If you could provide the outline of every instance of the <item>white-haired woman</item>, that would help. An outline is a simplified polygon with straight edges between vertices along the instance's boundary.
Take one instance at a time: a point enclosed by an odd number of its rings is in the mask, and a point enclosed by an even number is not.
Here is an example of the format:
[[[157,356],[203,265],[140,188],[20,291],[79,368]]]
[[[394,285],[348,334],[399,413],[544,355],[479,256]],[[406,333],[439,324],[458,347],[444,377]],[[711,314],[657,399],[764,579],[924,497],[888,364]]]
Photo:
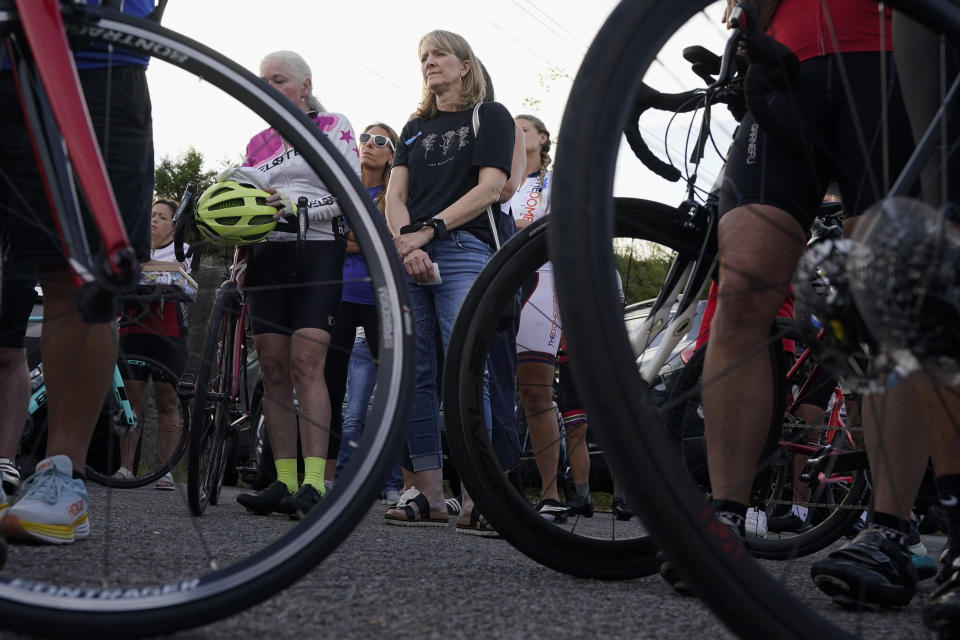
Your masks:
[[[280,207],[281,195],[294,202],[305,195],[309,202],[309,224],[302,261],[298,264],[294,233],[275,231],[264,241],[253,246],[246,279],[248,308],[264,386],[264,412],[278,479],[257,493],[238,495],[238,502],[254,513],[282,512],[298,518],[320,501],[325,491],[324,481],[331,417],[330,399],[323,375],[333,322],[339,310],[345,249],[339,206],[325,186],[295,150],[271,128],[254,135],[247,147],[245,165],[258,168],[268,180],[274,193],[266,202]],[[328,137],[360,176],[359,152],[352,125],[343,114],[325,112],[313,93],[311,70],[303,58],[294,52],[280,51],[266,55],[260,64],[260,76],[310,117]],[[301,487],[298,476],[298,430],[306,471]],[[299,405],[299,421],[294,406],[294,389]]]

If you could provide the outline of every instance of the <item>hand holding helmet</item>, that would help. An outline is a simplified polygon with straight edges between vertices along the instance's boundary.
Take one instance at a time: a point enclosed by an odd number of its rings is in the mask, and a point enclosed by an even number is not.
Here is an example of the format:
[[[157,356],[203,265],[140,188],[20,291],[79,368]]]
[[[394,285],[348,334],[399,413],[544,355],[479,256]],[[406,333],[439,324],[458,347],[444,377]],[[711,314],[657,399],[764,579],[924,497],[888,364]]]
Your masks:
[[[197,229],[204,240],[216,246],[234,246],[251,244],[266,238],[277,226],[277,209],[266,202],[273,195],[248,182],[238,182],[234,180],[226,180],[214,184],[201,195],[197,203],[196,222]]]

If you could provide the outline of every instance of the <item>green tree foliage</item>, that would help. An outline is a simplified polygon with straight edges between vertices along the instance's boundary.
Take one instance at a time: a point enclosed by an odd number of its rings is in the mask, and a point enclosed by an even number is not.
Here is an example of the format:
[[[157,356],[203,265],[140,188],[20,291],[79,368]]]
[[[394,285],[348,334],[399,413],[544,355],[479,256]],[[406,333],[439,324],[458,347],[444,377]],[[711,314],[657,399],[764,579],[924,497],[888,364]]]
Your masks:
[[[199,196],[204,190],[215,182],[217,173],[215,170],[203,171],[204,158],[202,154],[191,146],[176,158],[164,157],[155,170],[155,191],[156,197],[180,200],[189,181],[195,181],[197,185],[196,195]]]
[[[655,298],[663,283],[673,256],[662,247],[634,242],[615,247],[615,261],[623,283],[627,304]]]

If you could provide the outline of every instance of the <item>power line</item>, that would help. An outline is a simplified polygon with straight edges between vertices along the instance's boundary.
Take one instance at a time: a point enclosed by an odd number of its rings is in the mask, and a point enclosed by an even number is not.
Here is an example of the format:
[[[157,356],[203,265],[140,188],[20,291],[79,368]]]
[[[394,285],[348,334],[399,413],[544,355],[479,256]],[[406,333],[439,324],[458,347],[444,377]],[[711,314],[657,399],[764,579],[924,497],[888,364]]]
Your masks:
[[[479,11],[472,6],[465,0],[461,0],[462,5],[463,4],[472,11],[482,17],[502,33],[522,46],[544,62],[550,67],[554,67],[553,63],[549,60],[543,57],[540,52],[532,48],[525,42],[519,39],[508,32],[499,25],[491,20],[483,13]]]
[[[523,11],[540,22],[542,26],[556,35],[561,41],[575,49],[579,54],[584,55],[589,45],[584,43],[572,32],[545,12],[541,12],[530,0],[526,0],[528,5],[532,6],[532,10],[522,6],[518,0],[512,0],[515,5]],[[549,20],[568,35],[563,35],[549,25],[542,22],[544,18]],[[580,47],[576,47],[569,39],[571,36]]]
[[[407,91],[408,87],[401,86],[391,79],[383,75],[375,70],[355,59],[354,58],[353,62],[367,71],[395,87],[399,90],[403,91]]]

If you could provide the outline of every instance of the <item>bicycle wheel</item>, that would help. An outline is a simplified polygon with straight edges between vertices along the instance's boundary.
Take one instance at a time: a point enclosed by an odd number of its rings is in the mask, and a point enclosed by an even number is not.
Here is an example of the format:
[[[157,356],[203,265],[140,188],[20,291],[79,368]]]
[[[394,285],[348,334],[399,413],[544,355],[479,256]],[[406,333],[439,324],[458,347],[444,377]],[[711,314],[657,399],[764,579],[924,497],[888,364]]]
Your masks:
[[[205,341],[193,407],[187,468],[188,472],[187,493],[191,512],[197,516],[202,515],[208,504],[217,503],[225,469],[230,424],[238,411],[242,411],[245,391],[241,383],[233,379],[234,345],[240,300],[240,294],[232,283],[226,283],[217,293]],[[238,391],[238,397],[233,396],[234,382]]]
[[[129,398],[130,387],[117,386],[109,392],[102,408],[88,448],[85,471],[90,480],[109,487],[128,489],[141,487],[156,481],[175,467],[184,454],[187,444],[187,429],[189,413],[186,399],[177,391],[177,376],[163,364],[143,355],[123,355],[118,359],[116,372],[125,380],[138,379],[144,382],[141,413],[134,412],[132,425],[128,423],[127,416],[116,400],[117,393]],[[47,441],[47,418],[46,397],[41,387],[34,395],[35,406],[30,417],[29,429],[25,429],[20,445],[20,455],[33,464],[42,459]],[[176,406],[174,412],[162,418],[157,408],[156,387],[162,384],[171,386],[176,396]],[[123,477],[117,473],[122,465],[131,477]],[[42,366],[36,370],[42,382]]]
[[[109,47],[119,42],[152,58],[150,71],[188,75],[194,90],[185,90],[168,108],[177,112],[154,111],[154,119],[197,119],[203,122],[240,122],[237,149],[242,150],[250,135],[269,127],[276,130],[332,192],[366,260],[378,310],[380,346],[376,384],[364,434],[356,443],[352,463],[323,501],[300,522],[249,516],[234,500],[237,489],[224,486],[215,517],[191,517],[185,488],[179,484],[174,492],[118,491],[88,483],[91,537],[77,543],[83,553],[58,553],[56,563],[42,559],[50,549],[24,546],[13,549],[0,576],[0,626],[17,631],[67,637],[109,637],[169,633],[227,616],[279,592],[331,553],[369,510],[393,464],[402,436],[398,426],[407,423],[414,361],[406,279],[380,214],[339,153],[312,121],[252,73],[206,47],[148,21],[129,18],[107,8],[72,6],[64,19],[70,40],[80,43],[96,42]],[[15,14],[0,11],[0,34],[17,32]],[[206,321],[197,308],[192,327],[206,329]],[[176,540],[176,553],[156,540]],[[151,535],[128,535],[148,526]],[[229,100],[208,100],[211,91]]]
[[[522,456],[506,469],[501,465],[488,437],[481,391],[491,339],[507,302],[547,260],[547,232],[550,224],[549,216],[530,225],[505,244],[492,258],[468,293],[452,332],[444,372],[444,401],[448,442],[455,466],[481,511],[503,537],[528,556],[553,569],[576,576],[603,579],[628,579],[648,575],[654,571],[655,548],[643,524],[635,520],[619,521],[610,510],[597,510],[591,518],[572,514],[566,523],[559,524],[546,520],[537,513],[525,492],[516,490],[510,476],[528,477],[532,468],[531,456]],[[617,237],[639,239],[663,237],[662,229],[671,227],[677,217],[674,209],[643,200],[619,199],[617,205]],[[548,319],[553,317],[552,309],[537,309]],[[688,245],[695,246],[694,233],[689,231]],[[517,422],[523,420],[522,410],[517,411]],[[510,424],[503,427],[516,430],[518,425]]]
[[[752,506],[769,517],[789,514],[795,505],[811,510],[810,525],[794,531],[769,531],[760,537],[749,531],[744,544],[754,557],[775,560],[785,560],[811,554],[826,547],[841,537],[869,505],[868,472],[864,467],[848,473],[828,474],[820,480],[820,488],[812,492],[807,499],[794,499],[796,443],[803,442],[804,428],[788,415],[773,416],[771,428],[782,437],[778,446],[768,457],[769,472],[767,482],[759,487]],[[709,479],[706,475],[702,401],[700,393],[705,347],[700,347],[682,369],[666,382],[661,415],[683,456],[685,465],[700,486],[709,486]],[[784,324],[777,323],[783,335],[794,337]],[[783,384],[775,386],[775,393],[783,392]],[[771,348],[779,348],[775,341]]]
[[[107,433],[101,435],[95,434],[89,450],[86,471],[88,478],[100,484],[121,488],[137,488],[156,481],[175,467],[183,455],[187,445],[189,411],[186,399],[178,391],[179,378],[166,366],[149,357],[124,353],[118,360],[118,372],[127,385],[124,391],[128,399],[134,392],[131,388],[131,381],[140,381],[143,389],[139,402],[141,409],[132,428],[128,426],[123,412],[113,399],[113,390],[105,407],[102,424],[97,427]],[[160,384],[169,388],[168,393],[176,393],[176,410],[174,415],[164,415],[158,408],[158,396],[156,390]],[[115,475],[117,468],[100,466],[106,459],[121,465],[132,474],[132,479]]]
[[[651,402],[650,384],[639,375],[622,314],[611,302],[614,264],[609,252],[614,227],[613,184],[621,131],[627,122],[642,80],[666,42],[709,3],[697,0],[675,3],[644,0],[621,3],[607,20],[587,54],[570,95],[559,139],[550,256],[556,271],[559,298],[571,357],[585,364],[581,376],[587,409],[603,425],[616,425],[616,429],[599,429],[597,434],[616,467],[631,469],[629,494],[656,539],[684,579],[732,630],[746,637],[811,638],[846,637],[846,633],[801,604],[774,575],[763,570],[711,515],[711,510],[672,451],[672,444]],[[943,18],[940,27],[957,30],[956,11],[947,2],[895,3],[914,16],[920,11]]]

